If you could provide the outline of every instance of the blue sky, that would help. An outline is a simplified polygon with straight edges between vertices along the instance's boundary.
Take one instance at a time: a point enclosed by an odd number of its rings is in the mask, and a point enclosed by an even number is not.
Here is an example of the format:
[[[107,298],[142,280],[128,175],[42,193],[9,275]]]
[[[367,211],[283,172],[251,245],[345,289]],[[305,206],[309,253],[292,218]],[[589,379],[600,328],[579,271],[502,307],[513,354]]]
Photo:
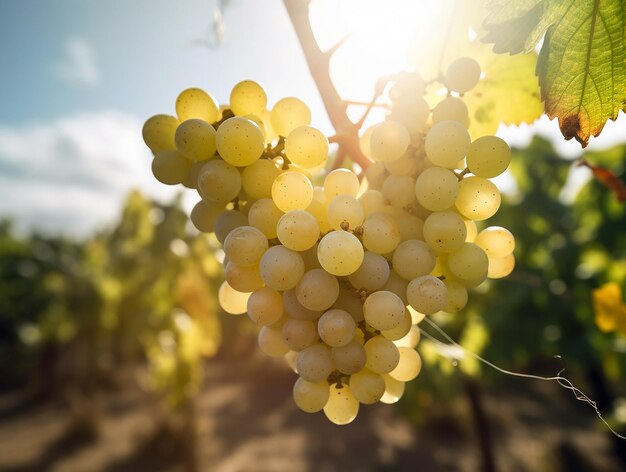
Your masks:
[[[281,0],[230,0],[224,12],[225,40],[217,49],[206,46],[218,0],[54,0],[0,0],[0,217],[13,217],[21,230],[35,229],[81,237],[111,222],[117,215],[122,201],[129,190],[138,187],[153,196],[168,200],[176,191],[156,183],[150,173],[150,156],[141,139],[141,123],[154,113],[174,113],[174,101],[181,89],[198,85],[225,102],[233,85],[243,79],[256,79],[266,87],[270,104],[285,96],[298,96],[307,102],[313,111],[313,123],[329,133],[331,129]],[[345,59],[354,54],[346,50],[344,56],[338,55],[335,65],[338,89],[347,98],[367,101],[372,84],[353,81],[363,71]],[[513,144],[523,144],[537,131],[552,137],[562,152],[573,156],[580,152],[575,143],[562,143],[555,126],[544,118],[535,126],[500,130]],[[324,46],[344,34],[332,9],[340,6],[332,0],[315,0],[323,9],[312,24]],[[622,127],[611,126],[594,147],[608,146],[626,135]],[[381,60],[381,67],[393,65],[384,51],[371,49],[379,43],[372,43],[364,56],[370,61]],[[377,1],[362,0],[361,14]]]

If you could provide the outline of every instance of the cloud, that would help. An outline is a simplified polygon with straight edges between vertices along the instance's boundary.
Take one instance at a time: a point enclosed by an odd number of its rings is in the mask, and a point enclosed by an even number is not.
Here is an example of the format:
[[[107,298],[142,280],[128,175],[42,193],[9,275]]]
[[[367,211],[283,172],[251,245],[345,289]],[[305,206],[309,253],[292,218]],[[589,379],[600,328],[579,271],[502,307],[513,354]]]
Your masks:
[[[65,45],[65,56],[62,61],[53,66],[53,70],[57,77],[72,85],[96,86],[100,80],[100,74],[96,64],[95,55],[93,50],[86,41],[80,38],[70,38]]]
[[[115,221],[119,214],[120,208],[130,189],[137,188],[162,201],[170,199],[179,189],[157,183],[150,171],[151,156],[141,137],[142,120],[132,115],[115,111],[107,111],[100,113],[84,114],[58,120],[52,123],[18,127],[0,126],[0,218],[13,217],[21,230],[37,230],[80,237]]]

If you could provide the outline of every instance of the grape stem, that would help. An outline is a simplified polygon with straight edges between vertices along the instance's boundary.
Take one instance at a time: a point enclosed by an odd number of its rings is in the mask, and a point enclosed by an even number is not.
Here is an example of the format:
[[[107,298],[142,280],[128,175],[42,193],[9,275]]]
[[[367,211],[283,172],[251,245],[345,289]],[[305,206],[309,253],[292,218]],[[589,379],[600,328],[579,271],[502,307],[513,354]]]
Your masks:
[[[332,56],[348,37],[344,38],[324,53],[319,47],[312,30],[309,17],[309,10],[310,0],[283,0],[286,9],[304,54],[305,59],[319,92],[332,125],[335,130],[336,141],[343,152],[338,152],[337,157],[347,155],[364,170],[371,165],[371,161],[364,155],[359,146],[359,137],[358,133],[364,118],[356,123],[352,122],[347,114],[347,104],[340,96],[330,76],[330,60]]]

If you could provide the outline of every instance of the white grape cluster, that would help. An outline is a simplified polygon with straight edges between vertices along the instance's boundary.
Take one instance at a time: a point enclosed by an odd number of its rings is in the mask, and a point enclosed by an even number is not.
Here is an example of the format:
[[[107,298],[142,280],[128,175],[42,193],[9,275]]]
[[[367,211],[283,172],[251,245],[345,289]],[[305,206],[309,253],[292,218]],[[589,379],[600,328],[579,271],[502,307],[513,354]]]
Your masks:
[[[256,81],[242,81],[232,89],[229,106],[221,108],[213,97],[200,89],[185,89],[176,100],[177,117],[159,114],[147,120],[143,130],[144,140],[155,155],[152,170],[159,182],[196,188],[201,198],[190,214],[192,222],[202,232],[213,233],[223,245],[225,281],[217,294],[223,310],[232,314],[246,314],[261,327],[257,338],[261,349],[270,356],[283,357],[299,376],[293,388],[294,403],[305,412],[323,411],[331,422],[344,425],[356,419],[360,404],[394,403],[403,395],[405,384],[419,375],[422,360],[415,348],[421,335],[417,324],[426,316],[440,311],[457,312],[467,304],[467,290],[490,278],[505,277],[513,268],[514,237],[504,228],[488,227],[479,232],[475,223],[493,216],[500,204],[499,190],[489,179],[505,171],[510,161],[510,147],[494,135],[472,140],[468,131],[468,109],[461,98],[450,93],[431,110],[424,99],[425,83],[417,73],[399,74],[389,92],[390,112],[386,120],[366,130],[360,140],[362,152],[373,161],[363,182],[349,169],[336,169],[325,175],[322,186],[314,186],[312,176],[322,170],[328,158],[328,141],[322,132],[310,125],[310,109],[296,97],[283,98],[268,112],[266,92]],[[447,89],[459,95],[474,87],[481,72],[474,60],[464,58],[452,63],[445,76]]]

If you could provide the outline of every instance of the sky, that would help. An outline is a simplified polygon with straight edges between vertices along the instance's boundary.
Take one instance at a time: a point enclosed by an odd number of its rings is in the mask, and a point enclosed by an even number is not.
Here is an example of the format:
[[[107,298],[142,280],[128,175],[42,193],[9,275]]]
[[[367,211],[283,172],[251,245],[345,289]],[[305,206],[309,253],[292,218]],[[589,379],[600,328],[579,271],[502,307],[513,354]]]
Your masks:
[[[156,183],[150,172],[151,156],[141,138],[141,125],[149,116],[159,113],[173,114],[175,97],[185,88],[195,86],[207,90],[223,102],[237,82],[244,79],[258,80],[266,88],[270,105],[285,96],[298,96],[311,106],[314,124],[328,133],[332,131],[281,0],[229,0],[223,12],[224,38],[218,47],[211,45],[217,0],[56,0],[52,2],[32,0],[0,0],[0,218],[11,217],[21,231],[35,230],[81,238],[114,222],[126,194],[135,187],[155,198],[168,201],[179,190]],[[392,4],[417,4],[403,0],[359,0],[359,16],[349,15],[355,1],[313,0],[312,23],[321,45],[326,47],[346,33],[353,33],[335,58],[331,70],[341,95],[354,100],[368,100],[376,73],[389,73],[402,67],[407,53],[400,46],[404,30],[384,16]],[[535,132],[549,137],[563,154],[573,158],[581,152],[577,143],[562,141],[555,123],[544,118],[532,126],[501,128],[499,133],[514,145],[525,145]],[[589,146],[598,150],[626,139],[624,119],[609,124],[601,137]],[[384,50],[383,38],[397,41],[396,45]],[[196,198],[191,191],[185,201],[190,206]],[[409,26],[412,15],[420,12],[410,10],[405,19]]]

